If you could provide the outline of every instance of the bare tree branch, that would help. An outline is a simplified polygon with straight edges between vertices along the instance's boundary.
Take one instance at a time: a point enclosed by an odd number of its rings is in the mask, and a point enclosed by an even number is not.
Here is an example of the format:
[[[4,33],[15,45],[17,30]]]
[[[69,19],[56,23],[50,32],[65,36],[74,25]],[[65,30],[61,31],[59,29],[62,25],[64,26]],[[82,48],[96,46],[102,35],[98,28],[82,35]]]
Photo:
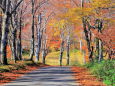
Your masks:
[[[46,1],[41,1],[38,6],[36,6],[34,13],[36,13],[39,8],[43,5],[49,1],[50,0],[44,0]]]
[[[12,15],[14,13],[22,2],[24,0],[20,0],[16,6],[11,13]]]

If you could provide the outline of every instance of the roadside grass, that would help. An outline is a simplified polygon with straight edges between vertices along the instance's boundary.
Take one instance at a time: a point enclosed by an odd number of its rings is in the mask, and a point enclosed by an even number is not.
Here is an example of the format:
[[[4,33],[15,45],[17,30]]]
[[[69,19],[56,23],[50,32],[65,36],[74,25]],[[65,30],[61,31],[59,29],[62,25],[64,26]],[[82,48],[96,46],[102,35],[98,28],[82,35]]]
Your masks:
[[[70,53],[70,65],[74,66],[83,65],[84,64],[84,60],[83,57],[84,59],[83,53],[79,50],[73,49],[75,50],[71,50]]]
[[[83,64],[83,55],[79,50],[73,49],[75,50],[71,50],[70,53],[70,65],[73,66],[80,64],[80,65]],[[59,61],[60,51],[56,51],[58,52],[52,52],[47,55],[46,60],[46,64],[51,65],[59,65]],[[66,51],[64,51],[63,59],[62,60],[62,64],[65,66],[67,63]],[[40,58],[40,62],[42,62],[42,58]]]
[[[46,60],[46,64],[51,65],[56,65],[54,66],[59,65],[59,58],[60,52],[58,51],[56,52],[52,52],[47,55]],[[64,66],[65,64],[66,66],[66,62],[65,53],[64,51],[64,56],[62,57],[64,57],[62,61],[64,62],[62,62]],[[41,57],[40,62],[42,59]]]
[[[75,49],[72,49],[74,50],[70,50],[70,65],[72,65],[72,66],[84,64],[83,61],[83,52],[82,54],[79,50]],[[59,61],[60,51],[53,51],[49,53],[48,54],[46,57],[46,64],[49,65],[59,65]],[[22,55],[23,53],[23,58],[24,60],[28,60],[29,58],[29,51],[23,51]],[[66,51],[64,51],[62,62],[64,66],[67,64]],[[40,54],[40,61],[38,62],[42,63],[42,57]],[[34,58],[35,60],[35,55]]]
[[[85,67],[89,69],[90,70],[92,74],[96,75],[98,78],[102,79],[104,83],[108,86],[115,86],[115,60],[111,61],[113,60],[105,60],[103,61],[99,63],[100,62],[96,62],[92,63],[94,62],[86,64]]]

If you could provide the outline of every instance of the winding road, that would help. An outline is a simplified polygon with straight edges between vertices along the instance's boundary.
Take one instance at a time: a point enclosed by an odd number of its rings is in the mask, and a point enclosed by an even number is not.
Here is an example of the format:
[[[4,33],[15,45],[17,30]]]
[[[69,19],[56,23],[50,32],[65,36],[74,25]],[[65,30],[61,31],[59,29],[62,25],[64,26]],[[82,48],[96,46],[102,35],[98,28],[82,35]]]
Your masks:
[[[5,84],[4,86],[80,86],[79,83],[76,82],[73,75],[72,76],[73,72],[72,72],[70,67],[44,67],[42,68],[41,68],[26,74],[18,79],[17,79],[14,81],[10,83]]]

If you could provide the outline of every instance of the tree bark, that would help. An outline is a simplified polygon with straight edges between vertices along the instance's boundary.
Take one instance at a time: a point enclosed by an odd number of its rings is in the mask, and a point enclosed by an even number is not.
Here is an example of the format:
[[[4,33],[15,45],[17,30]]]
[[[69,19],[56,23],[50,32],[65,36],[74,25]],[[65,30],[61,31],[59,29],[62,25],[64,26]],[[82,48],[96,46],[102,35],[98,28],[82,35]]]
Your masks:
[[[46,54],[46,50],[44,50],[46,49],[42,50],[42,63],[45,64]]]
[[[20,26],[19,30],[18,43],[18,49],[19,49],[18,53],[19,51],[18,56],[19,60],[22,60],[22,41],[21,36],[22,30],[21,26],[22,22],[22,18],[20,16]]]
[[[2,24],[2,32],[1,45],[1,62],[2,64],[7,65],[8,64],[7,59],[7,46],[8,38],[9,28],[9,24],[10,20],[9,22],[10,16],[5,14],[4,13]]]
[[[45,59],[47,54],[46,49],[47,51],[46,47],[47,49],[46,42],[46,34],[44,32],[42,39],[42,63],[45,64]]]
[[[42,22],[41,13],[38,15],[38,26],[37,33],[37,37],[36,50],[36,54],[35,52],[36,57],[36,61],[39,61],[39,58],[41,46],[42,38],[41,25]]]
[[[62,61],[64,49],[64,41],[62,40],[60,48],[60,62],[59,60],[60,66],[62,66]]]
[[[0,46],[1,44],[2,32],[2,24],[1,26],[2,22],[2,16],[0,16]],[[1,45],[0,47],[0,59],[1,57]],[[2,14],[1,10],[0,13]],[[0,62],[1,64],[1,60]]]
[[[30,58],[33,62],[34,50],[34,40],[35,42],[34,35],[34,17],[35,19],[34,12],[34,0],[31,0],[32,6],[32,25],[31,29],[32,33],[31,44],[30,54]]]
[[[12,54],[15,61],[15,64],[17,60],[18,60],[16,52],[16,34],[17,30],[15,28],[12,34]]]
[[[7,59],[7,50],[8,36],[9,30],[10,20],[11,16],[9,11],[11,11],[9,9],[11,4],[9,4],[11,3],[7,0],[2,4],[5,5],[5,9],[2,20],[2,32],[1,45],[1,63],[5,65],[7,65],[8,64]]]
[[[39,28],[37,35],[37,39],[36,50],[36,55],[35,53],[36,57],[36,62],[39,61],[39,58],[41,46],[42,36]]]
[[[103,44],[101,40],[102,39],[97,39],[97,51],[98,55],[97,59],[98,57],[98,62],[100,62],[103,58]],[[98,32],[101,33],[102,32],[103,24],[102,20],[98,19],[96,21]]]
[[[83,21],[83,26],[86,40],[89,54],[89,59],[91,63],[93,60],[93,56],[92,58],[93,54],[92,56],[93,50],[93,48],[91,46],[91,34],[90,30],[89,32],[90,28],[87,29],[87,24],[85,18],[83,18],[82,23]]]
[[[98,61],[100,62],[103,58],[103,51],[102,42],[103,41],[99,40],[99,57]]]
[[[68,36],[67,41],[67,65],[71,64],[70,63],[70,36]]]

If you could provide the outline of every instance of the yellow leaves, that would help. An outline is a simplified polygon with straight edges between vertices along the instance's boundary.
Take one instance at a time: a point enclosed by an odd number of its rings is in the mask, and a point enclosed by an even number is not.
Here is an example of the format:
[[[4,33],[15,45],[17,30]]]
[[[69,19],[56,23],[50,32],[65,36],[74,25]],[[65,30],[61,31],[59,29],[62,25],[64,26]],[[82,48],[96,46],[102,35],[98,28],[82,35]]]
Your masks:
[[[60,32],[61,31],[57,28],[53,28],[53,35],[54,37],[59,36]]]
[[[69,23],[74,24],[81,23],[82,19],[82,17],[87,16],[93,15],[94,14],[92,10],[92,8],[87,7],[89,8],[84,8],[78,7],[76,8],[71,8],[65,13],[66,14],[62,16],[64,17],[60,16],[62,17],[60,18],[65,18]]]
[[[112,4],[113,6],[112,0],[92,0],[92,4],[91,4],[93,8],[97,9],[98,8],[107,8],[111,6]]]
[[[65,19],[55,20],[57,19],[54,19],[50,20],[50,21],[49,25],[54,27],[55,28],[63,29],[65,25],[67,22]]]
[[[109,13],[109,10],[111,9],[108,9],[114,7],[115,5],[115,1],[113,0],[92,0],[92,2],[90,3],[92,10],[93,8],[94,15],[93,16],[101,19],[102,18],[103,20],[103,16],[104,16]]]
[[[76,20],[78,20],[85,16],[88,16],[93,15],[93,9],[89,7],[85,8],[78,7],[76,8],[70,8],[68,12],[67,11],[66,16],[71,18],[71,17]]]
[[[85,8],[76,8],[76,14],[79,16],[84,17],[85,16],[89,16],[93,14],[93,9],[89,7]]]
[[[58,27],[60,29],[64,29],[64,28],[66,25],[67,21],[63,19],[59,21],[58,20],[55,24],[55,27]]]
[[[58,20],[54,20],[50,21],[49,25],[53,27],[53,36],[59,36],[61,31],[63,31],[65,29],[67,21],[63,19],[59,20],[58,22]]]
[[[68,20],[68,22],[72,22],[70,23],[75,24],[79,21],[80,23],[81,17],[82,16],[78,16],[76,13],[76,8],[71,8],[71,10],[70,8],[66,14],[66,16]]]

